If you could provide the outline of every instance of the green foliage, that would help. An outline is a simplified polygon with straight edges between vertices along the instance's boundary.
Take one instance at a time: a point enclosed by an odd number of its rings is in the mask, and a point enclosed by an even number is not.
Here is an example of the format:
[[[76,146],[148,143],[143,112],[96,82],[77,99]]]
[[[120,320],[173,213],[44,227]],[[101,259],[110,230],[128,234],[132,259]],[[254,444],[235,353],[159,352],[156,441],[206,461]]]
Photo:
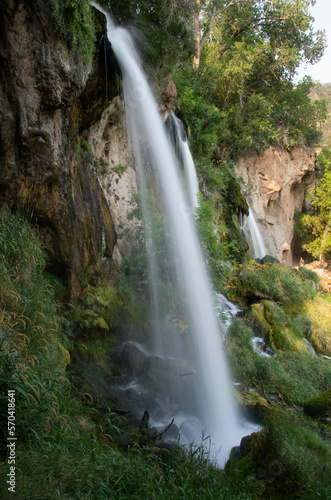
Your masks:
[[[299,352],[307,352],[307,347],[303,339],[311,329],[311,325],[308,319],[303,315],[297,315],[293,316],[286,313],[284,309],[272,301],[263,300],[258,304],[253,304],[249,311],[248,316],[255,326],[256,330],[263,333],[267,342],[272,348],[277,350]]]
[[[51,0],[52,9],[54,15],[56,28],[59,33],[62,40],[67,46],[72,56],[78,55],[82,58],[83,62],[91,63],[94,48],[95,38],[95,26],[92,11],[89,0]]]
[[[304,402],[304,412],[308,415],[314,418],[318,418],[329,417],[331,413],[331,389],[330,389]]]
[[[324,101],[311,102],[310,93],[314,83],[307,78],[298,84],[281,81],[273,86],[262,84],[257,92],[247,84],[249,89],[236,88],[232,80],[227,81],[224,77],[227,67],[201,67],[198,72],[188,69],[180,69],[175,74],[175,81],[179,92],[178,109],[190,125],[192,149],[195,157],[203,159],[212,159],[217,150],[221,151],[223,156],[236,158],[251,149],[262,151],[271,145],[280,145],[289,147],[318,144],[321,134],[317,126],[326,118],[326,105]],[[231,60],[230,62],[237,68],[237,62]]]
[[[16,432],[19,436],[21,447],[38,439],[38,434],[45,425],[49,428],[51,424],[65,432],[66,422],[59,412],[62,398],[68,390],[69,383],[65,376],[65,367],[70,361],[63,330],[66,324],[57,311],[53,287],[43,274],[45,258],[39,236],[19,215],[11,215],[5,207],[1,212],[0,231],[0,324],[1,334],[0,343],[1,347],[0,356],[1,416],[1,446],[4,446],[6,436],[5,421],[7,390],[16,391],[17,405]]]
[[[321,129],[323,133],[321,144],[323,146],[328,146],[330,141],[331,117],[331,84],[325,84],[315,83],[315,85],[312,89],[310,94],[312,101],[320,100],[324,100],[326,102],[327,110],[327,118],[324,123],[321,124]]]
[[[308,191],[307,196],[311,204],[311,208],[308,213],[301,215],[300,223],[296,228],[303,238],[306,243],[302,247],[316,258],[323,256],[327,258],[331,257],[331,234],[330,230],[331,220],[331,148],[323,148],[318,158],[318,162],[322,169],[323,175],[318,185]]]
[[[206,160],[210,161],[212,154],[224,137],[224,135],[229,142],[231,133],[228,126],[226,113],[217,107],[208,97],[211,87],[214,83],[211,79],[202,77],[191,69],[191,68],[178,69],[174,74],[174,78],[178,92],[179,97],[177,103],[178,109],[189,125],[189,131],[191,135],[190,143],[193,156],[201,161]]]
[[[251,0],[244,2],[199,2],[201,31],[208,36],[202,36],[203,44],[199,68],[180,67],[174,77],[179,90],[178,108],[189,124],[192,131],[193,150],[196,157],[211,159],[216,149],[224,155],[236,158],[251,149],[262,151],[271,145],[282,145],[288,147],[317,144],[320,138],[319,126],[326,118],[326,103],[322,100],[312,102],[310,95],[313,83],[308,77],[295,86],[291,81],[301,60],[316,61],[322,56],[325,44],[324,34],[320,32],[314,33],[311,16],[308,11],[309,0],[264,2]],[[212,14],[214,6],[216,17]]]
[[[263,480],[265,487],[264,498],[287,499],[302,499],[319,498],[327,500],[331,492],[329,480],[331,469],[331,452],[330,445],[319,436],[318,428],[302,417],[277,410],[271,413],[265,423],[265,428],[256,441],[252,459],[257,471],[258,476]]]
[[[301,268],[297,271],[293,270],[282,264],[269,264],[261,265],[249,260],[249,262],[239,266],[230,284],[233,293],[244,302],[249,302],[254,301],[258,298],[264,298],[273,300],[284,305],[287,311],[296,312],[300,311],[304,305],[306,300],[314,297],[315,293],[313,283],[314,283]]]
[[[313,356],[306,349],[306,352],[277,351],[277,357],[261,357],[253,350],[252,341],[254,333],[251,327],[242,320],[236,320],[230,327],[227,335],[226,342],[232,368],[235,376],[250,385],[254,385],[265,392],[279,395],[290,404],[301,404],[308,399],[326,390],[331,382],[331,367],[327,360]]]
[[[240,191],[240,187],[233,175],[233,165],[228,162],[218,166],[207,166],[203,164],[198,165],[198,171],[202,179],[202,191],[205,195],[200,197],[200,205],[196,212],[196,218],[197,226],[204,249],[208,258],[215,286],[219,287],[229,274],[230,262],[241,262],[245,259],[248,246],[246,241],[240,233],[239,212],[246,213],[248,209],[247,204]]]
[[[128,280],[123,273],[117,272],[115,274],[110,270],[103,269],[97,277],[94,271],[93,284],[89,283],[82,293],[78,302],[74,304],[74,308],[71,315],[71,319],[83,330],[81,334],[84,344],[83,351],[84,357],[92,356],[94,361],[98,361],[103,358],[108,348],[117,344],[118,340],[117,335],[117,331],[120,326],[130,321],[134,323],[144,322],[146,314],[146,305],[138,294],[132,287]],[[86,280],[91,282],[91,276]],[[88,351],[84,354],[85,347]]]
[[[317,353],[323,354],[331,357],[331,338],[330,334],[331,322],[331,298],[330,294],[318,293],[313,299],[306,302],[305,307],[305,313],[312,325],[311,333],[307,337],[315,349]]]
[[[195,212],[195,220],[203,250],[207,258],[215,288],[220,289],[224,281],[229,275],[230,270],[229,263],[229,254],[226,236],[227,236],[227,229],[215,212],[214,203],[215,203],[213,198],[209,198],[207,201],[203,201],[201,195],[199,199],[199,204]]]

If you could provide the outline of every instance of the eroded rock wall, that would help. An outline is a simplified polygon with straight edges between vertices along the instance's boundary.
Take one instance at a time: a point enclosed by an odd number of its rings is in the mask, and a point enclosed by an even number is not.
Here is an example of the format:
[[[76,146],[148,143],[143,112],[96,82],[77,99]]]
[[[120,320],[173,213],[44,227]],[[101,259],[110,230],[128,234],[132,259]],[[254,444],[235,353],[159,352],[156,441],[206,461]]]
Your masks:
[[[258,225],[269,253],[289,265],[296,264],[297,238],[294,233],[294,215],[296,210],[302,210],[306,189],[311,186],[315,178],[315,151],[311,148],[295,148],[291,150],[277,149],[271,147],[261,154],[252,153],[241,159],[236,166],[236,175],[242,187],[242,191],[255,214]]]
[[[116,233],[109,208],[96,174],[89,163],[81,156],[77,155],[77,138],[97,122],[106,106],[104,78],[97,66],[91,74],[91,67],[68,56],[55,31],[50,1],[44,0],[25,1],[21,0],[2,0],[0,7],[0,125],[1,129],[0,172],[0,205],[6,204],[15,209],[20,208],[33,215],[39,226],[52,261],[65,274],[73,296],[80,295],[79,273],[89,265],[98,261],[101,249],[104,244],[104,254],[111,257],[116,241]],[[118,90],[112,92],[108,81],[108,98],[115,96]]]

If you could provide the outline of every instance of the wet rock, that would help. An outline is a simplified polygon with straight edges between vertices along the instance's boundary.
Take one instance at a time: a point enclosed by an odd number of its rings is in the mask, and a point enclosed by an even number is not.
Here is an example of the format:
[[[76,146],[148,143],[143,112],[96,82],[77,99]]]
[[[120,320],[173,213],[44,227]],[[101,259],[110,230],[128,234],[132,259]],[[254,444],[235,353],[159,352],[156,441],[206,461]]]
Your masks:
[[[113,353],[111,357],[115,361],[117,366],[123,371],[125,371],[128,375],[133,376],[139,376],[145,373],[148,356],[139,344],[132,342],[126,342],[124,345],[116,349],[116,353]]]

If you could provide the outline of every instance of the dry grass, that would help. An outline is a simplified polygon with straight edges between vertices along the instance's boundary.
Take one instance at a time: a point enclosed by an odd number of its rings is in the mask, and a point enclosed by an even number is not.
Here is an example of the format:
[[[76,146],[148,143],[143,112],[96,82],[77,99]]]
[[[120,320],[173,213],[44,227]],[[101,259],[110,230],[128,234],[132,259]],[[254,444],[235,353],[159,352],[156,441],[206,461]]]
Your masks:
[[[316,295],[316,296],[313,300],[307,301],[306,309],[306,313],[312,324],[312,334],[310,340],[317,353],[331,356],[331,294],[323,294],[321,293]]]

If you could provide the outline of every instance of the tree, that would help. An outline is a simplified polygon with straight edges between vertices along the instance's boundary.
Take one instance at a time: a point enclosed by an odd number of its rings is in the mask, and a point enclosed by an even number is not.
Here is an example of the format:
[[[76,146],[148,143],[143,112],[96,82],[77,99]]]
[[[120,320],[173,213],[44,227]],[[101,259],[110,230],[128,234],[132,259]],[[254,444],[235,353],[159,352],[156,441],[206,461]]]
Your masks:
[[[288,147],[317,144],[319,140],[318,124],[326,117],[325,102],[311,102],[310,91],[314,83],[308,78],[296,86],[292,81],[300,61],[316,62],[322,55],[325,43],[324,33],[313,30],[313,20],[308,11],[310,0],[196,0],[195,22],[199,21],[199,30],[196,36],[197,49],[192,77],[176,74],[180,98],[179,107],[192,127],[194,142],[207,143],[195,130],[211,136],[207,118],[215,114],[220,127],[216,141],[213,133],[214,152],[216,148],[224,155],[235,157],[238,153],[243,154],[249,149],[264,150],[270,145],[281,145]],[[206,118],[202,109],[209,109]]]
[[[308,198],[311,202],[311,206],[310,213],[305,214],[301,218],[302,233],[307,242],[303,247],[306,250],[316,258],[318,258],[322,261],[331,256],[331,234],[330,230],[331,226],[331,149],[324,147],[318,158],[318,162],[324,172],[319,184],[316,188],[313,188],[308,191]]]
[[[217,45],[216,53],[219,58],[228,51],[239,40],[246,38],[265,40],[270,43],[277,59],[287,57],[287,69],[292,73],[302,60],[313,63],[321,58],[325,44],[325,35],[322,31],[313,32],[313,18],[309,13],[309,6],[315,4],[315,0],[196,0],[195,19],[196,54],[194,62],[195,67],[199,67],[201,51],[205,45]]]

